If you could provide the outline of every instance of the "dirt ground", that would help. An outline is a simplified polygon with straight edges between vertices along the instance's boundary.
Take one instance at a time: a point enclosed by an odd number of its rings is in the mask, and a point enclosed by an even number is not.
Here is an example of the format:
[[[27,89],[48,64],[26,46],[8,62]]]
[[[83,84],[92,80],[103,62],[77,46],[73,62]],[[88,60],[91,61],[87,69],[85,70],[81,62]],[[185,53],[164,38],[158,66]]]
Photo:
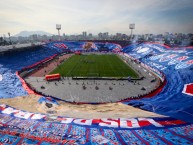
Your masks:
[[[53,70],[65,60],[72,56],[72,54],[68,54],[61,56],[57,59],[55,59],[43,66],[42,67],[31,74],[30,75],[30,76],[39,77],[43,77],[48,74]]]
[[[17,109],[24,110],[30,112],[47,114],[57,116],[62,116],[76,118],[94,119],[101,118],[128,118],[149,117],[164,117],[164,116],[132,107],[132,106],[125,105],[121,103],[111,103],[99,105],[93,105],[87,104],[79,105],[67,103],[58,100],[59,104],[60,105],[54,105],[50,108],[49,108],[44,104],[46,103],[39,104],[38,101],[40,97],[41,96],[29,95],[31,96],[26,96],[7,99],[0,99],[0,104],[6,104],[13,107]]]

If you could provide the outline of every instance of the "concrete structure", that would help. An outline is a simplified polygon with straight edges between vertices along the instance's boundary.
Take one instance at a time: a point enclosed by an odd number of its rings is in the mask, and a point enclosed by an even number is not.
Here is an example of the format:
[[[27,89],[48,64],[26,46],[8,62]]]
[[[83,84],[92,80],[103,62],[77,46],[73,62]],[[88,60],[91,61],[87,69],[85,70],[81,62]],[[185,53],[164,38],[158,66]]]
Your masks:
[[[15,51],[19,51],[25,49],[31,48],[43,45],[45,43],[38,42],[36,43],[32,43],[18,44],[12,45],[0,46],[0,53],[3,53]]]
[[[123,100],[129,98],[138,98],[146,94],[148,94],[158,87],[160,83],[160,80],[153,75],[152,73],[145,69],[141,66],[133,61],[128,61],[129,64],[139,75],[141,77],[143,76],[144,79],[132,80],[133,81],[125,80],[118,80],[88,79],[73,79],[68,77],[64,77],[57,81],[53,81],[49,82],[44,79],[44,77],[29,77],[25,78],[25,81],[33,88],[39,92],[47,96],[51,96],[70,102],[80,102],[84,103],[85,102],[94,103],[115,102]]]

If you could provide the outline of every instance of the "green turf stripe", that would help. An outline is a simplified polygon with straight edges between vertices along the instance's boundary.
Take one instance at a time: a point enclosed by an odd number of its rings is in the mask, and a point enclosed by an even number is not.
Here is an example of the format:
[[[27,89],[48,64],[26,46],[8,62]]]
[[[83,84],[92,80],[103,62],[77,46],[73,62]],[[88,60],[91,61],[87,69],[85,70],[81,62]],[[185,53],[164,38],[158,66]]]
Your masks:
[[[62,77],[63,76],[69,76],[67,77],[74,76],[83,76],[81,77],[93,76],[108,77],[124,77],[131,76],[135,78],[138,77],[138,76],[132,68],[131,68],[125,63],[117,56],[115,55],[96,55],[92,54],[90,55],[74,55],[67,60],[58,67],[53,71],[52,70],[51,74],[56,73],[60,73]]]

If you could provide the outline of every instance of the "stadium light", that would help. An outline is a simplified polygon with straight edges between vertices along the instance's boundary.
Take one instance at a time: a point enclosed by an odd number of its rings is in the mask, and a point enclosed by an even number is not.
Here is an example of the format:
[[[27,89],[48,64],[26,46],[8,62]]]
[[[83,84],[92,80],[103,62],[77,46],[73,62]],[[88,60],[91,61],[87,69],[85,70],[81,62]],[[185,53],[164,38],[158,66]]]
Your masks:
[[[8,33],[10,44],[12,44],[10,37],[10,32],[8,32]]]
[[[56,24],[56,29],[58,30],[59,42],[61,40],[60,36],[61,24]]]
[[[135,24],[133,23],[129,25],[129,29],[131,29],[130,40],[132,37],[133,29],[135,29]]]

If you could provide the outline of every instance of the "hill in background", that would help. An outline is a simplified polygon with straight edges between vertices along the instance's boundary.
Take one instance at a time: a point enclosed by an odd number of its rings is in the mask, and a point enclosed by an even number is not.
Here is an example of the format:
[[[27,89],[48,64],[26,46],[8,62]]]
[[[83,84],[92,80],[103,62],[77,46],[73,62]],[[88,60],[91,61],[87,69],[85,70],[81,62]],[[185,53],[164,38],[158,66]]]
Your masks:
[[[44,35],[51,36],[53,35],[49,33],[44,31],[21,31],[21,32],[13,36],[18,37],[18,36],[27,37],[34,34],[40,35]]]

